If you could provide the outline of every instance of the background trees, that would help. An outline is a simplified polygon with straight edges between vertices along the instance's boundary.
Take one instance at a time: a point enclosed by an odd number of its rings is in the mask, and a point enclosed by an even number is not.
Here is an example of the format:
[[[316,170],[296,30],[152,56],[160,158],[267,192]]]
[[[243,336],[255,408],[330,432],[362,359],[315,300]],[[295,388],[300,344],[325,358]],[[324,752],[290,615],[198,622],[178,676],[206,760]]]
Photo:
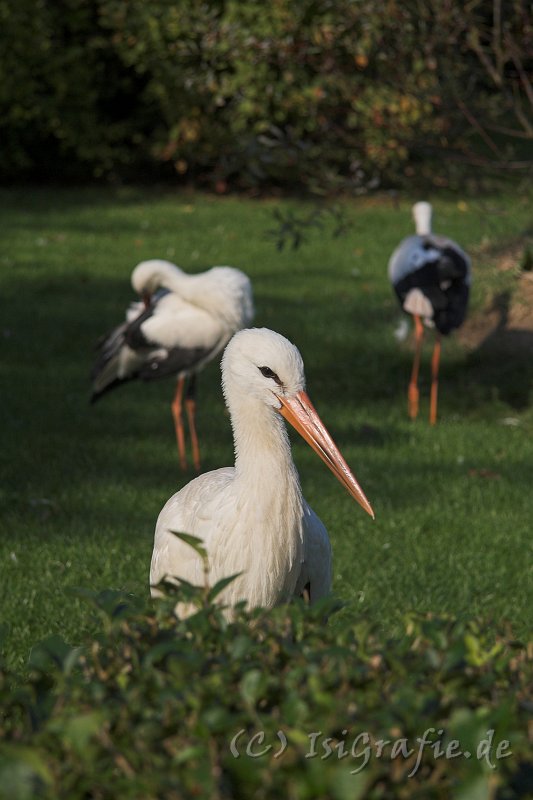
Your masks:
[[[375,184],[399,185],[415,176],[446,185],[470,166],[511,170],[527,169],[526,149],[533,138],[531,73],[533,44],[530,4],[525,0],[460,3],[449,0],[275,0],[267,5],[259,0],[156,0],[148,4],[140,0],[21,0],[16,4],[2,0],[0,7],[4,43],[0,50],[0,171],[4,178],[32,176],[118,177],[175,175],[203,181],[223,191],[227,186],[256,187],[279,185],[325,191],[338,187],[354,192]]]

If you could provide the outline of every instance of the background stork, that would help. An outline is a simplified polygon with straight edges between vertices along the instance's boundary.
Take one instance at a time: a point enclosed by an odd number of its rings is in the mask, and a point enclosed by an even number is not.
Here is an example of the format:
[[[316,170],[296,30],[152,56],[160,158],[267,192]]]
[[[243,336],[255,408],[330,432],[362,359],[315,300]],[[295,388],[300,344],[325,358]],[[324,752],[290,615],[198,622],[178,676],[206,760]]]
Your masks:
[[[442,235],[433,234],[431,228],[432,206],[426,202],[418,202],[412,208],[417,234],[403,239],[390,258],[388,266],[388,274],[403,309],[414,317],[416,346],[408,394],[408,410],[411,418],[417,418],[419,402],[418,380],[424,325],[435,328],[436,333],[432,361],[432,378],[430,408],[430,423],[435,425],[437,417],[438,376],[440,359],[440,334],[446,335],[461,325],[466,315],[471,279],[471,266],[469,258],[456,242]]]
[[[92,403],[110,390],[131,379],[151,380],[177,375],[177,387],[171,407],[175,426],[181,469],[187,466],[182,408],[184,402],[188,418],[193,460],[196,469],[200,470],[200,455],[195,423],[195,375],[203,366],[218,355],[235,332],[251,323],[254,314],[251,282],[240,270],[225,266],[216,266],[203,273],[189,275],[167,260],[142,261],[134,270],[131,277],[132,287],[142,298],[142,302],[134,302],[127,311],[126,320],[99,341],[98,356],[92,371]],[[184,401],[185,380],[188,376],[190,380]]]
[[[196,584],[203,583],[203,564],[197,553],[171,532],[176,531],[194,535],[202,539],[208,555],[210,584],[238,572],[242,573],[220,596],[230,606],[243,599],[251,606],[272,607],[308,590],[311,603],[328,594],[331,583],[331,547],[324,525],[303,498],[298,475],[293,462],[287,433],[282,417],[288,420],[313,448],[343,485],[368,513],[374,516],[370,504],[306,395],[303,364],[299,351],[283,336],[264,328],[244,330],[236,334],[226,348],[222,361],[222,385],[232,424],[235,450],[235,466],[220,469],[200,475],[170,498],[162,510],[157,521],[149,581],[154,588],[165,576],[182,578]]]

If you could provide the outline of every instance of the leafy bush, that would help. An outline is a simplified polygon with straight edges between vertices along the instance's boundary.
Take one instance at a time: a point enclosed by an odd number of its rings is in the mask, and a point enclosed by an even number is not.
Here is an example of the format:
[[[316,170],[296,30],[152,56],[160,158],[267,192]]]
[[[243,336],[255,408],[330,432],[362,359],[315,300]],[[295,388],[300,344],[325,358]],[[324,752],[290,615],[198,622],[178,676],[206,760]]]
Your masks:
[[[0,2],[0,136],[3,142],[0,151],[0,175],[9,178],[28,175],[54,177],[97,176],[113,172],[126,174],[133,161],[138,171],[144,162],[142,147],[146,131],[146,110],[136,101],[142,85],[133,71],[126,70],[114,52],[112,38],[100,27],[98,3],[81,0],[59,0],[53,3],[19,0],[19,2]]]
[[[136,0],[60,0],[54,3],[0,0],[0,75],[1,174],[10,177],[39,171],[54,174],[125,175],[165,167],[168,174],[199,178],[224,191],[227,185],[303,187],[322,194],[339,187],[357,192],[383,181],[398,184],[425,170],[431,178],[444,183],[451,166],[434,160],[446,152],[463,171],[466,163],[524,169],[529,161],[513,160],[511,141],[529,143],[533,135],[528,109],[532,103],[530,58],[533,29],[525,0],[506,3],[421,3],[339,0],[278,0],[272,4],[254,0],[183,0],[179,3]]]
[[[81,647],[73,649],[54,636],[33,649],[27,678],[22,682],[3,671],[0,684],[0,796],[11,800],[99,798],[314,798],[450,798],[484,797],[525,798],[533,767],[526,723],[532,707],[532,651],[513,639],[503,625],[492,628],[476,620],[465,622],[446,618],[409,616],[403,636],[385,642],[365,619],[339,632],[323,621],[334,609],[332,602],[309,610],[299,603],[269,612],[238,609],[230,622],[212,602],[219,588],[167,587],[168,597],[145,608],[141,601],[112,592],[86,596],[102,619],[101,634]],[[177,598],[198,603],[198,613],[184,621],[177,621],[171,612]]]
[[[380,3],[283,0],[273,4],[256,1],[197,4],[194,0],[159,5],[157,11],[140,0],[103,0],[102,16],[115,33],[116,50],[125,63],[146,78],[146,97],[161,111],[154,146],[159,157],[172,162],[179,173],[201,170],[222,188],[231,180],[250,186],[274,183],[307,188],[319,193],[339,186],[356,190],[378,180],[385,172],[392,181],[409,158],[413,142],[440,137],[443,123],[431,99],[439,90],[435,72],[428,71],[424,54],[420,55],[412,15],[399,3],[390,3],[387,15]]]

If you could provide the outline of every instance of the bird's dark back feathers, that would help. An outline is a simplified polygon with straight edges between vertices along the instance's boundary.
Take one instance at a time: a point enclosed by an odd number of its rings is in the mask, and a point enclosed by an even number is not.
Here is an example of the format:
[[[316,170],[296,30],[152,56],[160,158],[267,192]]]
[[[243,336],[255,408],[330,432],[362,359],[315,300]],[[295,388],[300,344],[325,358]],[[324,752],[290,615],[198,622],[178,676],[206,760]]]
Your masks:
[[[466,315],[469,296],[469,264],[459,250],[450,245],[440,245],[432,236],[423,237],[422,247],[432,254],[432,259],[406,274],[394,283],[394,288],[402,306],[408,293],[413,289],[420,289],[430,302],[434,310],[433,321],[438,331],[445,335],[461,325]],[[441,254],[435,259],[435,251]]]

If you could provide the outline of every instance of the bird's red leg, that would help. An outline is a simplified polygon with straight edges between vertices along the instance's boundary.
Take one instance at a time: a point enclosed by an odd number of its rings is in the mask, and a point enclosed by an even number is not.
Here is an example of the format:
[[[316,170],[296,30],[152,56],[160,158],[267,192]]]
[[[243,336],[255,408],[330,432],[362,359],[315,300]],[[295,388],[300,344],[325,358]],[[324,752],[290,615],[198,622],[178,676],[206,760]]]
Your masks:
[[[195,423],[196,401],[195,397],[196,383],[196,376],[192,374],[189,384],[185,401],[185,404],[188,418],[189,430],[191,441],[193,463],[197,471],[199,471],[201,467],[200,458],[199,443],[197,435]]]
[[[424,330],[423,323],[418,315],[414,315],[415,329],[415,353],[410,382],[408,390],[408,412],[411,419],[415,419],[418,415],[419,399],[418,379],[422,345]]]
[[[174,420],[179,456],[180,464],[182,470],[186,470],[187,466],[185,446],[184,430],[182,412],[182,402],[185,380],[182,376],[178,380],[175,395],[171,407]]]
[[[436,336],[431,365],[432,367],[432,379],[430,405],[430,424],[436,424],[437,418],[438,381],[438,377],[440,361],[441,343],[439,334],[437,332]]]

